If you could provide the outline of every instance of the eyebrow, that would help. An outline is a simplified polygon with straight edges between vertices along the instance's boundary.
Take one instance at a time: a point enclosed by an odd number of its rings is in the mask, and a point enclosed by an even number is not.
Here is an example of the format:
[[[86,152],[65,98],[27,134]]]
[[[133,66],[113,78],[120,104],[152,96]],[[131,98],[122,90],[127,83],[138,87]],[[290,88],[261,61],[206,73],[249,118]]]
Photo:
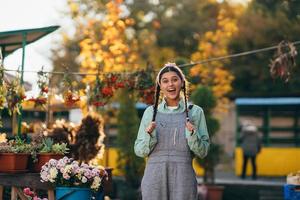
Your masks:
[[[169,78],[172,78],[170,79],[175,78],[180,78],[176,75],[173,76]],[[163,80],[165,79],[168,80],[168,78],[163,77],[165,78],[160,79]]]

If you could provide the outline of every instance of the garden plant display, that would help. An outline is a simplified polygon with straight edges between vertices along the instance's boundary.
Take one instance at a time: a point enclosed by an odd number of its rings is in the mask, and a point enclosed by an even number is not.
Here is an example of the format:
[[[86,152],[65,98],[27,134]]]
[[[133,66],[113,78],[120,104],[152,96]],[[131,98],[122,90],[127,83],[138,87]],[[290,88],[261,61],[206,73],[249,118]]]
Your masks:
[[[101,186],[102,180],[103,178],[107,177],[107,173],[103,167],[97,167],[82,163],[81,164],[77,161],[76,161],[71,158],[65,157],[58,160],[52,159],[43,166],[41,172],[40,171],[41,182],[47,182],[51,183],[55,186],[60,187],[74,187],[89,188],[95,192],[99,190]]]

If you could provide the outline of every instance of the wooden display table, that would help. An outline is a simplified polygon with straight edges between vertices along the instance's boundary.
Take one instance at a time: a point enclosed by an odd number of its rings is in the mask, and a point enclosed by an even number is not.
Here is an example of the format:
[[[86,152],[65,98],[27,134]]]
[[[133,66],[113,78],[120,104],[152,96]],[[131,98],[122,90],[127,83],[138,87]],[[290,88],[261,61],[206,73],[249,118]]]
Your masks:
[[[40,174],[38,173],[0,173],[0,200],[3,200],[3,186],[6,186],[11,187],[11,200],[17,200],[17,198],[21,199],[22,200],[27,200],[23,193],[23,188],[28,187],[32,189],[39,189],[46,190],[48,194],[48,200],[54,200],[55,198],[54,193],[54,189],[50,184],[41,182]]]

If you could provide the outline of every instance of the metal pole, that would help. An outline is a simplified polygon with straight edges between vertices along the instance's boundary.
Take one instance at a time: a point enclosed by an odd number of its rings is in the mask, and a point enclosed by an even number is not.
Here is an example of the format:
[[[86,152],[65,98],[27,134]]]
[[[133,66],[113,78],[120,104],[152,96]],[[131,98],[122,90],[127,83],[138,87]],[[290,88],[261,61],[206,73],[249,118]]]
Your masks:
[[[21,70],[20,85],[22,86],[24,82],[23,80],[24,68],[25,55],[25,51],[26,41],[27,33],[23,33],[22,36],[22,61]],[[21,135],[21,131],[22,115],[22,106],[20,103],[19,107],[20,113],[18,116],[18,132],[17,134],[19,138]]]

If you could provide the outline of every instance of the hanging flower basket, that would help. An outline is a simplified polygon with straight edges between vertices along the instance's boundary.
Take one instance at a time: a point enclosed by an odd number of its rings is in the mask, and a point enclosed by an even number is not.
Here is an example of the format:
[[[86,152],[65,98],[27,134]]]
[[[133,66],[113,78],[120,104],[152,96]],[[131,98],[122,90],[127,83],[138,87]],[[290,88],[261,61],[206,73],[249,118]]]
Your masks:
[[[78,94],[76,94],[78,93],[71,90],[67,90],[67,91],[63,93],[64,104],[69,107],[73,106],[73,104],[74,106],[76,102],[80,101],[80,98]]]
[[[114,85],[115,85],[118,78],[117,76],[113,75],[112,75],[105,77],[105,79],[101,81],[98,74],[98,77],[97,75],[96,80],[93,86],[91,86],[89,91],[88,92],[88,98],[89,104],[94,106],[97,107],[101,107],[105,105],[106,105],[109,100],[114,94],[114,89],[115,91]]]
[[[30,101],[34,103],[34,107],[38,107],[45,108],[45,106],[47,103],[47,98],[42,96],[39,96],[35,98],[31,98],[26,101]]]
[[[35,97],[33,97],[27,100],[30,101],[34,103],[34,107],[39,108],[37,107],[45,109],[45,105],[47,104],[48,82],[48,77],[46,72],[45,74],[42,70],[38,72],[38,79],[37,83],[40,91],[38,96],[34,98]]]
[[[296,60],[297,51],[293,43],[287,42],[288,41],[283,41],[279,43],[276,53],[273,60],[272,59],[269,68],[270,66],[270,73],[273,79],[278,77],[282,79],[286,82],[288,82],[290,77],[292,68],[296,65],[295,59]]]
[[[78,93],[74,88],[76,84],[76,82],[72,82],[69,72],[66,72],[64,75],[64,77],[62,82],[64,89],[65,87],[63,94],[64,104],[69,107],[73,106],[78,102],[80,101],[80,97]]]
[[[16,78],[16,79],[9,83],[6,83],[6,99],[8,110],[10,115],[15,112],[16,112],[19,114],[20,114],[20,110],[19,109],[22,103],[26,97],[25,95],[25,91],[24,87],[20,85],[20,81],[19,78]]]

